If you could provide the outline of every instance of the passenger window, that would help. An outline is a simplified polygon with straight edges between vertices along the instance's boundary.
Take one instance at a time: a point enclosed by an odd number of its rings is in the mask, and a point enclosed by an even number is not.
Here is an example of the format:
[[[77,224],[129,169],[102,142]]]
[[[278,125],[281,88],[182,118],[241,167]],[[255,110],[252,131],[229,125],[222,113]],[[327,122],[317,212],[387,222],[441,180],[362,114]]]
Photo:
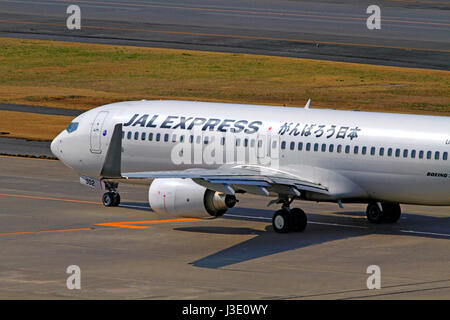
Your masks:
[[[382,156],[384,156],[384,152],[385,150],[382,146],[379,151],[379,155]]]
[[[156,141],[160,141],[161,135],[162,134],[158,133],[156,135]]]
[[[199,144],[201,143],[201,136],[197,136],[196,139],[196,143]]]
[[[432,153],[433,152],[429,151],[427,153],[427,159],[431,159],[432,155]]]
[[[152,141],[153,139],[153,134],[151,131],[148,136],[149,141]]]
[[[294,150],[295,146],[295,142],[291,142],[290,145],[290,150]]]
[[[180,138],[180,142],[184,142],[184,135],[181,135]]]
[[[221,145],[225,145],[225,137],[222,137],[221,140]],[[192,136],[191,135],[191,137],[192,137]]]
[[[244,147],[247,147],[248,145],[248,138],[245,138],[243,142],[244,142]]]
[[[240,145],[240,138],[236,139],[235,143],[236,141],[236,146],[239,147]]]
[[[253,148],[255,147],[255,139],[251,139],[250,142],[250,147]]]
[[[138,140],[139,136],[139,133],[137,132],[135,132],[134,137],[135,140]]]
[[[176,142],[177,141],[177,137],[176,134],[173,134],[172,137],[172,142]]]
[[[337,148],[337,153],[341,153],[342,151],[342,145],[338,145]]]
[[[395,155],[396,157],[400,157],[401,150],[400,149],[396,149]]]
[[[356,146],[354,148],[354,154],[358,154],[359,150],[359,148],[360,147]]]
[[[165,134],[164,137],[164,141],[167,142],[169,141],[169,134]]]
[[[391,157],[393,153],[393,149],[391,148],[389,148],[388,151],[388,156]]]
[[[350,147],[348,144],[345,148],[345,152],[346,154],[350,153]]]
[[[424,151],[420,151],[419,154],[419,158],[422,159],[424,158]]]
[[[376,149],[377,148],[373,147],[371,149],[371,154],[372,156],[375,155],[376,151]]]
[[[127,134],[127,139],[130,140],[132,136],[132,132],[130,130]]]
[[[444,152],[443,155],[443,160],[447,161],[448,159],[448,152]]]
[[[406,158],[408,157],[408,153],[409,153],[408,149],[405,149],[403,152],[403,157]]]
[[[435,152],[435,160],[439,160],[440,158],[440,152]]]
[[[286,141],[282,141],[281,144],[281,149],[283,149],[283,151],[286,147]]]
[[[317,152],[319,148],[319,144],[317,143],[315,143],[314,146],[314,151]]]
[[[141,140],[143,140],[143,142],[146,138],[146,133],[144,132],[142,132],[141,136]]]
[[[207,136],[205,137],[204,138],[204,143],[205,145],[209,143],[209,137]]]
[[[311,149],[311,143],[307,143],[306,146],[306,151],[310,151]]]
[[[367,151],[367,147],[365,145],[362,149],[362,154],[365,155],[366,155]]]
[[[412,150],[411,153],[411,158],[414,158],[412,159],[416,158],[416,150]]]
[[[331,154],[334,150],[334,144],[330,144],[329,147],[329,151]]]
[[[300,152],[303,148],[303,144],[304,143],[300,142],[298,144],[298,149]]]
[[[326,151],[326,144],[322,144],[322,146],[321,151],[324,152]]]
[[[263,141],[262,140],[258,140],[258,148],[261,148],[263,144]]]

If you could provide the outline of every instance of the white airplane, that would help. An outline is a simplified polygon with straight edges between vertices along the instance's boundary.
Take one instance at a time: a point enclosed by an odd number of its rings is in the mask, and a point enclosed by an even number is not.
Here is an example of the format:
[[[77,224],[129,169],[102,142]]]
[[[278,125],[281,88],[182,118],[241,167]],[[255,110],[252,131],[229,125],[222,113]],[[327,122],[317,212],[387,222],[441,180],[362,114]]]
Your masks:
[[[183,101],[142,101],[108,104],[88,111],[75,118],[51,143],[51,151],[64,163],[81,174],[80,183],[107,190],[102,199],[105,206],[117,206],[121,202],[117,189],[119,183],[149,184],[149,202],[153,211],[186,217],[219,217],[236,204],[238,195],[248,193],[274,197],[269,204],[280,204],[282,208],[273,215],[272,224],[275,232],[303,231],[308,221],[303,210],[291,207],[293,200],[304,200],[343,203],[367,203],[367,218],[371,223],[396,222],[401,214],[400,204],[448,206],[450,202],[450,117],[445,117],[311,109],[309,103],[303,108]]]

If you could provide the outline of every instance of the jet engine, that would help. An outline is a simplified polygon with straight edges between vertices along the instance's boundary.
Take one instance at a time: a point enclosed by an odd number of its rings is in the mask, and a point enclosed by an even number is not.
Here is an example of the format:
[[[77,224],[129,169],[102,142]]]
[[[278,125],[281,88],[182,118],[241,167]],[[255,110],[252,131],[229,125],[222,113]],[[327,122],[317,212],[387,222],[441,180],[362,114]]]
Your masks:
[[[229,195],[211,190],[199,185],[190,179],[168,178],[161,178],[153,181],[149,188],[149,203],[152,209],[158,213],[166,213],[174,216],[194,218],[215,218],[221,216],[230,208],[234,207],[237,201],[235,196]]]

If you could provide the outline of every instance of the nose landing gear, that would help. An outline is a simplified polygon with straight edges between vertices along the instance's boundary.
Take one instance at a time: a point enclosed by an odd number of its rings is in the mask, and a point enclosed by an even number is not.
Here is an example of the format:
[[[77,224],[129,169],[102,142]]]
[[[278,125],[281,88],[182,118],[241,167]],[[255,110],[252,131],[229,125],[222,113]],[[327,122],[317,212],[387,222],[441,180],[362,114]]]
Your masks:
[[[120,202],[120,196],[116,189],[118,185],[119,184],[105,184],[108,190],[109,191],[104,194],[103,193],[102,199],[103,205],[107,207],[115,206],[119,206]]]
[[[120,195],[116,192],[106,192],[102,197],[102,201],[104,205],[104,206],[109,207],[114,206],[118,206],[120,203]]]

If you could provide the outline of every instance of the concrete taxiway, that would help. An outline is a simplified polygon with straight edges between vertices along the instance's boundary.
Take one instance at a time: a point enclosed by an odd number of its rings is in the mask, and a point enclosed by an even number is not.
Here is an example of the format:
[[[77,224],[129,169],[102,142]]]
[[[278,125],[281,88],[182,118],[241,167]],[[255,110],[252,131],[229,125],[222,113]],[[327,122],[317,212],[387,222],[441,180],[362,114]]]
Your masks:
[[[125,0],[84,0],[74,2],[70,0],[0,0],[0,36],[142,46],[260,54],[400,66],[450,70],[450,25],[449,2],[444,0],[426,1],[397,1],[381,0],[376,3],[381,8],[381,30],[368,30],[366,23],[369,16],[367,9],[374,2],[357,0],[345,1],[321,0],[313,1],[259,0],[227,0],[213,2],[208,0],[129,1]],[[81,30],[70,30],[66,27],[67,7],[75,3],[81,8]]]
[[[0,137],[0,155],[25,155],[39,157],[54,157],[50,149],[50,141],[30,141],[25,139],[11,138],[6,138]]]
[[[396,225],[372,225],[366,222],[363,205],[347,205],[341,210],[336,204],[296,203],[308,213],[309,225],[304,233],[277,234],[273,232],[270,221],[274,208],[266,208],[267,199],[252,196],[242,197],[238,207],[232,209],[224,218],[212,220],[180,220],[173,217],[159,216],[150,210],[147,201],[147,189],[141,186],[119,186],[123,204],[117,208],[106,208],[100,202],[101,193],[79,184],[77,175],[58,161],[5,157],[0,158],[0,299],[79,299],[242,299],[450,299],[450,207],[403,206],[404,215]],[[68,290],[66,268],[75,264],[81,268],[81,290]],[[365,272],[370,265],[378,265],[381,270],[381,290],[367,290],[366,282],[370,275]]]

